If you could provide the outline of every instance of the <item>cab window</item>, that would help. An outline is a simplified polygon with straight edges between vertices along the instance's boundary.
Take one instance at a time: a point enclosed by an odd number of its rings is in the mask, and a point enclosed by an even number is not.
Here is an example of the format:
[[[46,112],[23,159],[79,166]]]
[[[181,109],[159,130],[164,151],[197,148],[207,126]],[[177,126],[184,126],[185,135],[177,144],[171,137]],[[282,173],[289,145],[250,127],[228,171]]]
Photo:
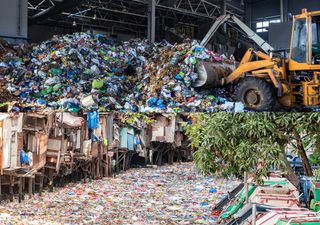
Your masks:
[[[312,39],[312,64],[320,64],[320,16],[314,16],[311,21]]]
[[[307,63],[308,61],[308,26],[307,19],[303,18],[304,19],[298,19],[295,21],[294,28],[293,36],[292,51],[292,60],[293,60],[300,63]]]

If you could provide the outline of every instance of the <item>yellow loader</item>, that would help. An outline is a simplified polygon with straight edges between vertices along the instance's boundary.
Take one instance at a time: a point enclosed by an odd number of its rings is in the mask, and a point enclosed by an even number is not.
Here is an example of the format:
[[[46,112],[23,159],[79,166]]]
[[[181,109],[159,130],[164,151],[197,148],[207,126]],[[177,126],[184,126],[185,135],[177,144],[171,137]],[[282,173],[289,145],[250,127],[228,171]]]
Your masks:
[[[203,62],[199,67],[199,81],[196,87],[204,86],[209,84],[216,87],[230,84],[234,86],[234,94],[236,99],[244,103],[246,108],[258,111],[265,111],[272,110],[278,101],[282,107],[320,107],[320,11],[308,12],[305,8],[300,15],[294,16],[290,49],[290,53],[287,57],[286,51],[273,51],[273,48],[264,41],[255,33],[250,34],[251,30],[234,16],[225,16],[217,22],[211,29],[205,38],[202,44],[205,45],[220,25],[228,19],[232,18],[237,24],[241,26],[264,51],[256,51],[253,49],[248,49],[239,64],[233,69],[225,68],[213,63]]]

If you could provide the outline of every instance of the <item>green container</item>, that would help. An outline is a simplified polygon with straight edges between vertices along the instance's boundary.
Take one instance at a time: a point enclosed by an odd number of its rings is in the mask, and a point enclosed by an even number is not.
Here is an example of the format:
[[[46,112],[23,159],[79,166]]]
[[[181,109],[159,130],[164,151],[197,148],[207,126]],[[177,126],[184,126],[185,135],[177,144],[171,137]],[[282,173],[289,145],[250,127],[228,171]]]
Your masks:
[[[63,86],[61,84],[57,84],[53,86],[53,91],[56,92]]]
[[[49,87],[46,89],[41,90],[41,95],[44,96],[49,94],[53,92],[53,87],[49,86],[51,87]]]

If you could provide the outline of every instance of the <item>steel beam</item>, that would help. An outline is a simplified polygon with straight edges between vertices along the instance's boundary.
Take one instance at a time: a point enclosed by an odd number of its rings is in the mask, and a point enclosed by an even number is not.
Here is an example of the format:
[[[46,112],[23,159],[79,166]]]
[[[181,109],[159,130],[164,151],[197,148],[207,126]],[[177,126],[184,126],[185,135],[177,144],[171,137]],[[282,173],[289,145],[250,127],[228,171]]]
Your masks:
[[[82,5],[85,7],[94,9],[104,11],[117,13],[127,15],[139,17],[146,18],[149,16],[145,15],[134,13],[123,11],[107,8],[102,7],[98,7],[89,5],[84,4],[86,5]]]
[[[37,19],[30,20],[30,22],[45,23],[48,21],[48,17],[53,20],[55,20],[59,23],[62,23],[66,15],[81,21],[82,19],[89,20],[95,19],[93,22],[101,24],[101,27],[109,26],[108,22],[113,22],[119,24],[119,26],[127,26],[144,27],[144,28],[150,39],[155,34],[156,20],[152,21],[152,11],[150,5],[151,0],[65,0],[60,2],[51,0],[38,0],[40,1],[29,0],[29,8],[32,16],[37,15]],[[220,1],[204,0],[154,0],[154,16],[156,11],[159,17],[171,18],[176,21],[190,23],[197,25],[202,22],[211,23],[222,14],[231,14],[243,19],[243,12],[240,5],[229,2],[222,4]],[[53,11],[57,12],[58,5],[69,3],[74,1],[81,2],[76,6],[65,8],[57,14],[52,12]],[[92,11],[85,14],[79,15],[76,14],[88,9]]]
[[[122,24],[135,26],[142,27],[147,27],[147,25],[134,23],[123,21],[112,20],[110,19],[100,18],[98,19],[104,22],[110,22]],[[69,17],[75,17],[79,18],[90,19],[91,21],[92,17],[83,15],[74,15],[70,13],[63,13],[61,14]]]
[[[156,4],[155,0],[149,0],[148,7],[148,40],[152,43],[156,42],[155,41],[155,31],[156,25],[155,20],[156,22],[156,16],[155,12]]]

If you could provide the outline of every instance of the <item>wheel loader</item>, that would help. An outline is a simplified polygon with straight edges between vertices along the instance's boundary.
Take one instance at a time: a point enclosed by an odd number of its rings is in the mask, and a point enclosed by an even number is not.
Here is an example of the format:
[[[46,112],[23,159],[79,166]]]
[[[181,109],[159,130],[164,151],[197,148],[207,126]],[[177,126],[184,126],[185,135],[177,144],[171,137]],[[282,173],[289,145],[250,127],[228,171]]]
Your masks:
[[[234,66],[208,62],[203,62],[198,65],[199,79],[194,87],[202,87],[209,86],[213,87],[224,86],[232,86],[234,96],[236,100],[244,103],[246,108],[258,111],[266,111],[273,110],[276,105],[284,107],[320,107],[320,11],[310,12],[303,8],[301,15],[294,16],[293,22],[292,33],[289,55],[286,50],[275,51],[272,47],[238,19],[234,16],[226,15],[219,17],[204,39],[201,44],[205,46],[221,24],[225,22],[229,19],[233,19],[247,34],[248,36],[258,44],[263,51],[256,51],[252,48],[248,49],[239,64]]]

